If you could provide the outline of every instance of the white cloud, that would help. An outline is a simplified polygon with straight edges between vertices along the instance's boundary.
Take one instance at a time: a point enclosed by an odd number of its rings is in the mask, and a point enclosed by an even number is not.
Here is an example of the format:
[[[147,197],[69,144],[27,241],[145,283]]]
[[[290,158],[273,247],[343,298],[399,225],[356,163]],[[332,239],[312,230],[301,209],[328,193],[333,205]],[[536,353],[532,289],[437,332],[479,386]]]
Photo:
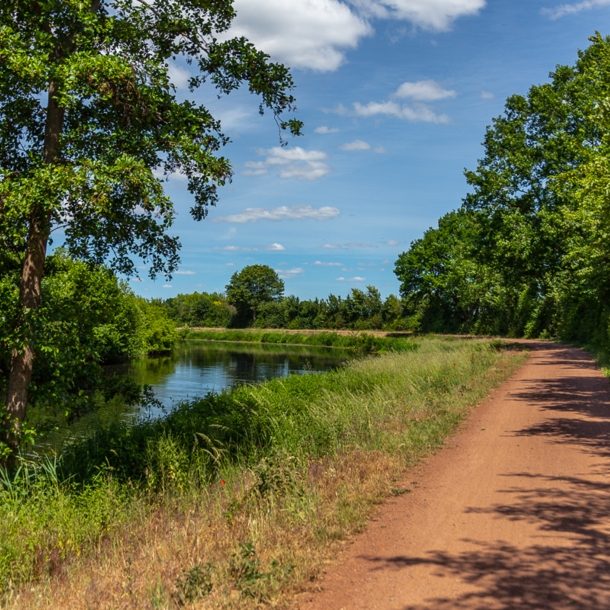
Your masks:
[[[250,161],[245,164],[248,169],[241,173],[245,175],[259,175],[268,173],[269,169],[276,167],[280,169],[279,174],[281,178],[289,178],[294,177],[305,180],[317,180],[330,172],[330,167],[323,161],[328,157],[325,152],[317,150],[306,150],[298,146],[293,148],[274,147],[270,149],[258,149],[257,154],[267,157],[262,161],[254,162]]]
[[[193,275],[197,274],[193,271],[187,270],[181,270],[173,272],[176,275]]]
[[[424,80],[415,82],[404,82],[392,96],[401,99],[410,99],[418,101],[435,101],[448,98],[453,98],[457,95],[455,91],[443,89],[440,84],[433,80]]]
[[[130,281],[137,282],[143,282],[144,280],[138,277],[134,277],[133,279],[132,277]]]
[[[259,249],[257,248],[241,247],[237,246],[229,245],[231,246],[218,247],[214,247],[214,250],[219,251],[244,251],[248,252],[252,251],[256,251]]]
[[[587,0],[573,4],[565,4],[552,8],[545,8],[541,9],[541,13],[547,15],[553,20],[558,19],[566,15],[574,14],[586,10],[590,10],[599,7],[610,5],[610,0]]]
[[[343,63],[345,50],[355,48],[362,37],[372,33],[372,28],[365,19],[354,11],[346,4],[337,0],[309,0],[305,2],[278,0],[235,0],[236,17],[228,34],[232,36],[245,36],[260,49],[271,55],[272,59],[284,62],[293,68],[308,68],[320,71],[334,71]]]
[[[170,63],[168,66],[168,76],[171,83],[179,90],[183,90],[188,88],[188,84],[191,74],[186,70],[176,65],[177,64]]]
[[[288,279],[293,278],[304,273],[304,269],[300,268],[292,268],[294,269],[282,270],[275,270],[278,275],[281,279]]]
[[[393,101],[387,101],[385,102],[373,102],[363,105],[357,102],[353,104],[354,111],[353,112],[356,116],[369,117],[380,115],[390,116],[411,121],[436,123],[441,124],[449,123],[450,119],[446,114],[437,115],[429,106],[421,103],[415,103],[411,106],[407,105],[400,105]],[[338,112],[344,114],[344,110],[338,108]]]
[[[269,165],[283,165],[290,162],[296,161],[311,162],[326,159],[327,155],[322,151],[312,150],[308,151],[298,146],[292,148],[274,147],[270,149],[259,151],[259,154],[268,156],[265,163]]]
[[[357,282],[361,282],[366,280],[366,278],[358,276],[356,276],[352,278],[346,278],[342,277],[336,278],[336,281],[342,281]]]
[[[311,219],[319,221],[327,220],[338,217],[341,214],[338,208],[327,206],[323,206],[319,208],[314,208],[308,205],[293,205],[291,206],[281,206],[272,209],[256,208],[248,208],[240,213],[223,217],[213,218],[211,222],[222,222],[241,223],[256,222],[262,220],[278,221],[285,220],[306,220]]]
[[[327,126],[320,126],[316,128],[315,128],[314,132],[320,134],[327,134],[336,133],[340,131],[339,128],[333,127],[335,128],[330,128]]]
[[[481,98],[490,100],[495,98],[495,96],[493,93],[485,91],[482,91],[481,94]]]
[[[342,263],[334,262],[330,262],[316,261],[311,264],[315,266],[330,267],[338,267],[342,266]]]
[[[306,166],[292,166],[288,167],[280,173],[280,178],[292,178],[294,177],[303,180],[315,180],[320,178],[329,173],[330,169],[326,164],[320,163],[313,164],[309,164]]]
[[[361,151],[368,150],[372,147],[368,143],[361,140],[354,140],[354,141],[341,145],[340,148],[341,150],[350,151]]]
[[[235,263],[225,263],[225,266],[230,267],[236,266],[235,265]]]
[[[387,152],[387,150],[385,147],[381,146],[377,146],[374,150],[375,153],[379,154],[383,154]]]
[[[389,116],[411,121],[445,124],[451,122],[447,114],[438,114],[427,104],[422,102],[433,102],[457,96],[456,91],[443,89],[435,80],[424,80],[415,82],[405,82],[390,96],[394,98],[412,100],[411,105],[392,100],[377,102],[373,101],[366,104],[362,104],[358,102],[353,103],[353,110],[350,110],[341,104],[331,111],[341,115],[348,115],[364,117],[371,117],[380,115]],[[378,147],[374,152],[385,152],[384,147]]]
[[[256,114],[251,108],[243,106],[229,107],[224,106],[215,111],[215,117],[220,120],[223,130],[231,131],[239,129],[242,130],[251,128],[256,124],[253,119],[255,118]]]
[[[351,2],[374,17],[407,20],[418,26],[428,30],[445,31],[449,29],[454,21],[460,17],[468,15],[476,15],[486,4],[486,0],[353,0]]]
[[[161,287],[165,288],[172,288],[172,285],[168,284],[166,284]]]
[[[362,38],[373,33],[370,21],[375,18],[405,20],[426,30],[446,31],[450,29],[453,21],[463,16],[477,14],[486,4],[485,0],[310,0],[304,2],[281,0],[235,0],[236,17],[231,28],[226,36],[245,36],[259,48],[271,55],[272,59],[284,62],[293,68],[306,68],[322,71],[336,70],[345,60],[345,52],[356,47]]]
[[[266,247],[266,250],[273,251],[285,251],[286,249],[282,244],[276,243],[274,243],[269,246]]]
[[[388,240],[384,243],[387,245],[391,246],[395,246],[399,245],[399,242],[395,240]]]
[[[261,161],[257,162],[249,161],[244,164],[249,169],[242,171],[242,175],[255,176],[262,175],[268,173],[268,170],[264,162]]]

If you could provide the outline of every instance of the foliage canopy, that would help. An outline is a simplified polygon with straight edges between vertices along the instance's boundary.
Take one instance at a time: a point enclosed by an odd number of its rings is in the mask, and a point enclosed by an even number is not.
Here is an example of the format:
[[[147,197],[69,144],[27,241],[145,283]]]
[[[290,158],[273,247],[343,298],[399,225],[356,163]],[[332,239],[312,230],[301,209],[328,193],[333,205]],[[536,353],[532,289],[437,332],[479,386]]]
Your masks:
[[[15,257],[21,266],[18,306],[11,309],[17,315],[12,326],[20,331],[0,338],[12,353],[7,396],[7,416],[16,424],[24,418],[34,359],[35,314],[40,305],[44,262],[51,233],[60,230],[66,249],[73,256],[129,274],[135,271],[134,257],[145,260],[152,278],[158,273],[171,274],[178,262],[179,240],[168,233],[174,218],[174,208],[163,188],[163,179],[176,171],[186,176],[194,203],[190,214],[200,221],[218,198],[217,188],[231,179],[231,164],[219,151],[229,141],[207,108],[190,100],[180,100],[169,76],[170,65],[180,59],[194,67],[189,86],[191,93],[208,81],[219,94],[228,94],[245,82],[251,92],[260,96],[260,112],[270,110],[281,129],[299,135],[302,123],[294,119],[281,120],[282,113],[293,110],[292,79],[286,67],[272,62],[244,38],[226,38],[235,14],[231,0],[3,0],[0,9],[0,250]]]
[[[608,193],[610,130],[610,40],[597,33],[573,66],[558,66],[545,84],[532,87],[526,96],[514,95],[507,100],[504,113],[487,129],[484,142],[484,155],[475,171],[466,171],[466,179],[473,189],[459,210],[445,216],[397,260],[396,271],[408,309],[424,330],[487,332],[516,336],[556,336],[570,340],[610,346],[609,322],[610,200]]]
[[[266,265],[255,264],[247,266],[233,274],[226,288],[228,302],[236,307],[238,316],[242,318],[248,317],[255,321],[259,309],[265,303],[279,300],[282,296],[284,291],[284,283],[273,269]]]

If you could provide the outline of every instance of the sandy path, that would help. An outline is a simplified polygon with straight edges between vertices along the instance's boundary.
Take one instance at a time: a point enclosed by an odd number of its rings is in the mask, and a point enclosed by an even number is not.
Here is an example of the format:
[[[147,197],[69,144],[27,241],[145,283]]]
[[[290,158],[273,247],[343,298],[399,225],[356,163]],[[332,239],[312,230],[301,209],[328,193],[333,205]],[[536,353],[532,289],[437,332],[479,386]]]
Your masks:
[[[370,610],[475,609],[480,610],[549,608],[610,609],[610,385],[583,351],[545,343],[533,343],[530,361],[473,413],[462,431],[449,441],[446,448],[407,476],[401,484],[414,490],[385,504],[364,533],[358,537],[320,583],[322,592],[303,594],[294,605],[302,610]]]

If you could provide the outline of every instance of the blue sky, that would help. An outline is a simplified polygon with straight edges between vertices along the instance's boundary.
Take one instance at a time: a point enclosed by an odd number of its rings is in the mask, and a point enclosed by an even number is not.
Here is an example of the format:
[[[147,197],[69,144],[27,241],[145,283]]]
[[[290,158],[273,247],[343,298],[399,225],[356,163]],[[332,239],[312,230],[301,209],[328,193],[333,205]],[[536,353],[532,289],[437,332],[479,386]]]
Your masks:
[[[238,15],[232,33],[246,36],[275,59],[291,67],[296,86],[297,117],[305,122],[304,137],[290,139],[287,147],[279,148],[278,133],[271,116],[259,117],[257,99],[243,91],[218,100],[212,90],[198,92],[196,100],[208,104],[232,140],[223,153],[231,159],[235,173],[231,184],[221,189],[219,203],[200,224],[192,221],[188,213],[191,202],[184,180],[171,178],[166,187],[178,210],[174,231],[182,240],[180,271],[169,282],[160,278],[153,282],[142,272],[142,280],[130,283],[136,292],[147,297],[167,297],[195,291],[222,291],[234,272],[249,264],[269,264],[285,279],[286,293],[306,298],[348,293],[352,287],[377,286],[384,296],[399,291],[393,268],[397,256],[445,213],[458,207],[467,190],[462,170],[475,168],[487,124],[502,112],[505,98],[514,93],[526,93],[530,85],[545,82],[556,64],[572,64],[592,33],[610,34],[610,0],[591,0],[569,4],[548,0],[234,0]],[[186,94],[186,66],[172,66],[173,80],[182,96]]]

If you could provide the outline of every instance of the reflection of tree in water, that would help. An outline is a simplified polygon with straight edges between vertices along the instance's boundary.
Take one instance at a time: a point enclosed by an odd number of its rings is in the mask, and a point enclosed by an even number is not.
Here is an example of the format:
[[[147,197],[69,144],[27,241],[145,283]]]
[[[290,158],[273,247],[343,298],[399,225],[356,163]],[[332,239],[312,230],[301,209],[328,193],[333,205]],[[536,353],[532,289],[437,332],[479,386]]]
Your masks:
[[[141,385],[150,385],[166,408],[171,408],[172,401],[163,399],[163,394],[176,401],[199,395],[204,395],[212,388],[217,390],[245,383],[254,383],[285,376],[291,373],[325,371],[339,366],[351,357],[348,351],[276,345],[228,344],[213,344],[201,342],[180,343],[172,354],[159,357],[144,358],[130,363],[105,367],[106,374],[129,377]],[[148,413],[136,405],[128,406],[118,396],[93,412],[51,434],[45,435],[37,449],[44,452],[49,450],[58,451],[67,439],[84,436],[93,429],[106,426],[113,422]],[[152,416],[162,416],[162,411],[157,412],[153,409]]]
[[[226,345],[193,343],[182,345],[178,358],[181,364],[204,370],[213,368],[220,369],[226,375],[229,386],[239,383],[248,382],[252,383],[285,376],[292,372],[326,371],[338,366],[350,357],[346,351],[325,349],[313,349],[305,347],[292,347],[269,345],[258,346],[250,344],[243,345],[233,344]]]
[[[167,378],[174,374],[177,361],[176,354],[159,357],[142,358],[128,364],[108,367],[110,373],[121,375],[126,375],[130,377],[140,384],[161,385],[166,382]]]
[[[339,366],[351,356],[349,352],[324,348],[314,348],[298,346],[237,344],[233,343],[224,344],[197,342],[186,342],[178,345],[172,354],[160,357],[145,358],[127,365],[112,367],[112,372],[129,376],[139,383],[152,385],[158,388],[165,387],[179,374],[181,379],[188,379],[191,383],[202,383],[202,394],[208,389],[207,385],[212,379],[215,386],[230,387],[242,383],[254,383],[285,376],[291,373],[299,373],[330,370]],[[177,401],[185,396],[173,396]]]

